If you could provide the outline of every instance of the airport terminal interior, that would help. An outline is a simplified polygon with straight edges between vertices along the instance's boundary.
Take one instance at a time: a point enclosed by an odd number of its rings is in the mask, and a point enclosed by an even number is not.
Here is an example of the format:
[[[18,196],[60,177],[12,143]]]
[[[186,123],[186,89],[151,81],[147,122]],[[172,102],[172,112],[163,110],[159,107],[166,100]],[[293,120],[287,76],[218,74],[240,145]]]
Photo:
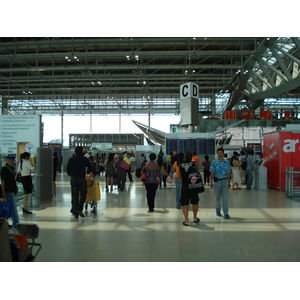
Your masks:
[[[31,158],[38,170],[32,174],[36,183],[29,207],[33,214],[22,214],[23,197],[18,197],[19,222],[38,224],[40,233],[36,241],[42,246],[34,262],[300,262],[300,184],[299,180],[300,72],[300,37],[75,37],[19,37],[1,37],[0,44],[1,159],[4,166],[6,154],[17,154],[20,149],[31,151]],[[52,157],[55,147],[59,147],[65,163],[79,145],[87,152],[102,153],[133,151],[137,161],[141,153],[158,153],[161,147],[167,156],[172,151],[183,152],[193,148],[202,161],[207,153],[213,159],[220,146],[230,156],[235,152],[254,150],[257,158],[256,178],[250,191],[242,184],[238,190],[229,189],[229,219],[216,215],[214,203],[214,190],[207,186],[199,196],[199,223],[193,223],[191,207],[189,213],[189,226],[183,226],[184,219],[181,209],[176,208],[175,183],[168,182],[166,187],[157,190],[154,212],[148,212],[145,188],[133,169],[133,183],[127,178],[125,190],[121,192],[116,187],[111,191],[105,190],[105,173],[96,176],[102,197],[93,208],[88,204],[83,217],[75,218],[71,213],[71,194],[70,179],[63,164],[57,172],[55,197],[52,188]],[[76,124],[81,116],[87,117],[88,132],[67,132],[66,119],[72,115]],[[159,123],[153,122],[153,116],[180,116],[179,124],[171,124],[168,132],[160,130]],[[43,116],[60,117],[60,125],[53,140],[45,140],[46,132],[52,130],[51,125],[42,124]],[[122,132],[125,117],[143,115],[144,122],[135,122],[136,132]],[[118,132],[111,132],[107,122],[110,116],[118,116]],[[101,128],[108,129],[105,134],[97,132],[94,120],[102,121]],[[10,228],[9,233],[19,233],[15,228]]]

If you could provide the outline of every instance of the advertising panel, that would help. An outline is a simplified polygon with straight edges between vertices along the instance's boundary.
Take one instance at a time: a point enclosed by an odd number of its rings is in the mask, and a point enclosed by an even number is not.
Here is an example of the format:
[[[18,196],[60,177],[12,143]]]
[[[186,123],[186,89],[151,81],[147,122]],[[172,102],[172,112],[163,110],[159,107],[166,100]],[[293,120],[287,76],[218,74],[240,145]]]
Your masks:
[[[32,155],[36,153],[36,149],[41,146],[41,117],[37,115],[21,115],[17,116],[13,115],[2,115],[0,118],[0,153],[5,154],[17,154],[17,142],[27,142],[27,148],[30,147],[30,151],[26,150],[32,154]]]
[[[263,154],[266,161],[264,165],[267,167],[267,180],[268,188],[284,191],[286,188],[285,184],[286,182],[286,167],[294,167],[294,169],[300,168],[300,133],[286,132],[277,132],[264,135],[264,152]]]

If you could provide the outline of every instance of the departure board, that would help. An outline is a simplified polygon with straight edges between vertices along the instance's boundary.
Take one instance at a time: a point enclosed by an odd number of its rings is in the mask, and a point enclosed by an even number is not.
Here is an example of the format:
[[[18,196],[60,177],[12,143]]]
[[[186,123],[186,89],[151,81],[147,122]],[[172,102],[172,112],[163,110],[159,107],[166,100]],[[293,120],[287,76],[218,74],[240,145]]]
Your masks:
[[[215,154],[215,139],[167,139],[166,142],[166,153],[169,154],[172,152],[177,151],[177,153],[181,153],[180,152],[184,153],[187,151],[195,152],[199,155],[204,154]]]
[[[171,152],[172,153],[172,155],[175,150],[175,139],[167,139],[166,142],[166,153],[168,156]]]
[[[197,150],[197,154],[206,154],[205,151],[205,139],[198,139],[196,140]]]
[[[174,150],[178,152],[176,153],[184,153],[186,151],[185,146],[185,139],[178,139],[174,141],[176,142],[176,149]]]
[[[215,154],[215,140],[213,139],[206,139],[205,142],[205,154]]]
[[[197,152],[196,141],[195,139],[186,139],[185,142],[185,151],[189,151],[193,153],[196,152]]]

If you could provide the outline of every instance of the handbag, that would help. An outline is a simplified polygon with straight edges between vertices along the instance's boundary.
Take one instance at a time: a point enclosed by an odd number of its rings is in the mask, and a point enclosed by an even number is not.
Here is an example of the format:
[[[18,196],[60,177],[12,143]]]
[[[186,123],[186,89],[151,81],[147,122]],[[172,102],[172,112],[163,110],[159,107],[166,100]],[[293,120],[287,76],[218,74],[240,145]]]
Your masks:
[[[163,176],[167,176],[168,174],[164,166],[161,166],[161,175]]]
[[[188,188],[191,192],[192,191],[199,193],[203,193],[204,191],[204,186],[201,175],[196,172],[195,172],[188,174]]]
[[[19,172],[16,176],[16,181],[21,183],[22,182],[21,178],[21,174]]]
[[[141,181],[145,181],[147,176],[146,177],[146,173],[142,173],[141,176]]]
[[[170,173],[167,177],[167,182],[169,183],[173,183],[173,177]]]
[[[129,170],[130,168],[130,166],[126,161],[122,160],[120,164],[120,166],[122,169]]]
[[[5,213],[6,211],[6,213],[5,217],[8,218],[12,217],[11,216],[11,204],[10,202],[0,201],[0,212],[3,217]]]

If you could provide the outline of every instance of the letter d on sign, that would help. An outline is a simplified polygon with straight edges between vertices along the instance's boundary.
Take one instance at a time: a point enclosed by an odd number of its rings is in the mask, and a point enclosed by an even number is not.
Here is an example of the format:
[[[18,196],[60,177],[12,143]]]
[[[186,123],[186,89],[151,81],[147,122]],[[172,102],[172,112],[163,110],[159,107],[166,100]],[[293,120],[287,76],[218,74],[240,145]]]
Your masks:
[[[199,97],[199,95],[198,91],[199,87],[197,85],[193,84],[193,92],[192,97],[197,98]]]

